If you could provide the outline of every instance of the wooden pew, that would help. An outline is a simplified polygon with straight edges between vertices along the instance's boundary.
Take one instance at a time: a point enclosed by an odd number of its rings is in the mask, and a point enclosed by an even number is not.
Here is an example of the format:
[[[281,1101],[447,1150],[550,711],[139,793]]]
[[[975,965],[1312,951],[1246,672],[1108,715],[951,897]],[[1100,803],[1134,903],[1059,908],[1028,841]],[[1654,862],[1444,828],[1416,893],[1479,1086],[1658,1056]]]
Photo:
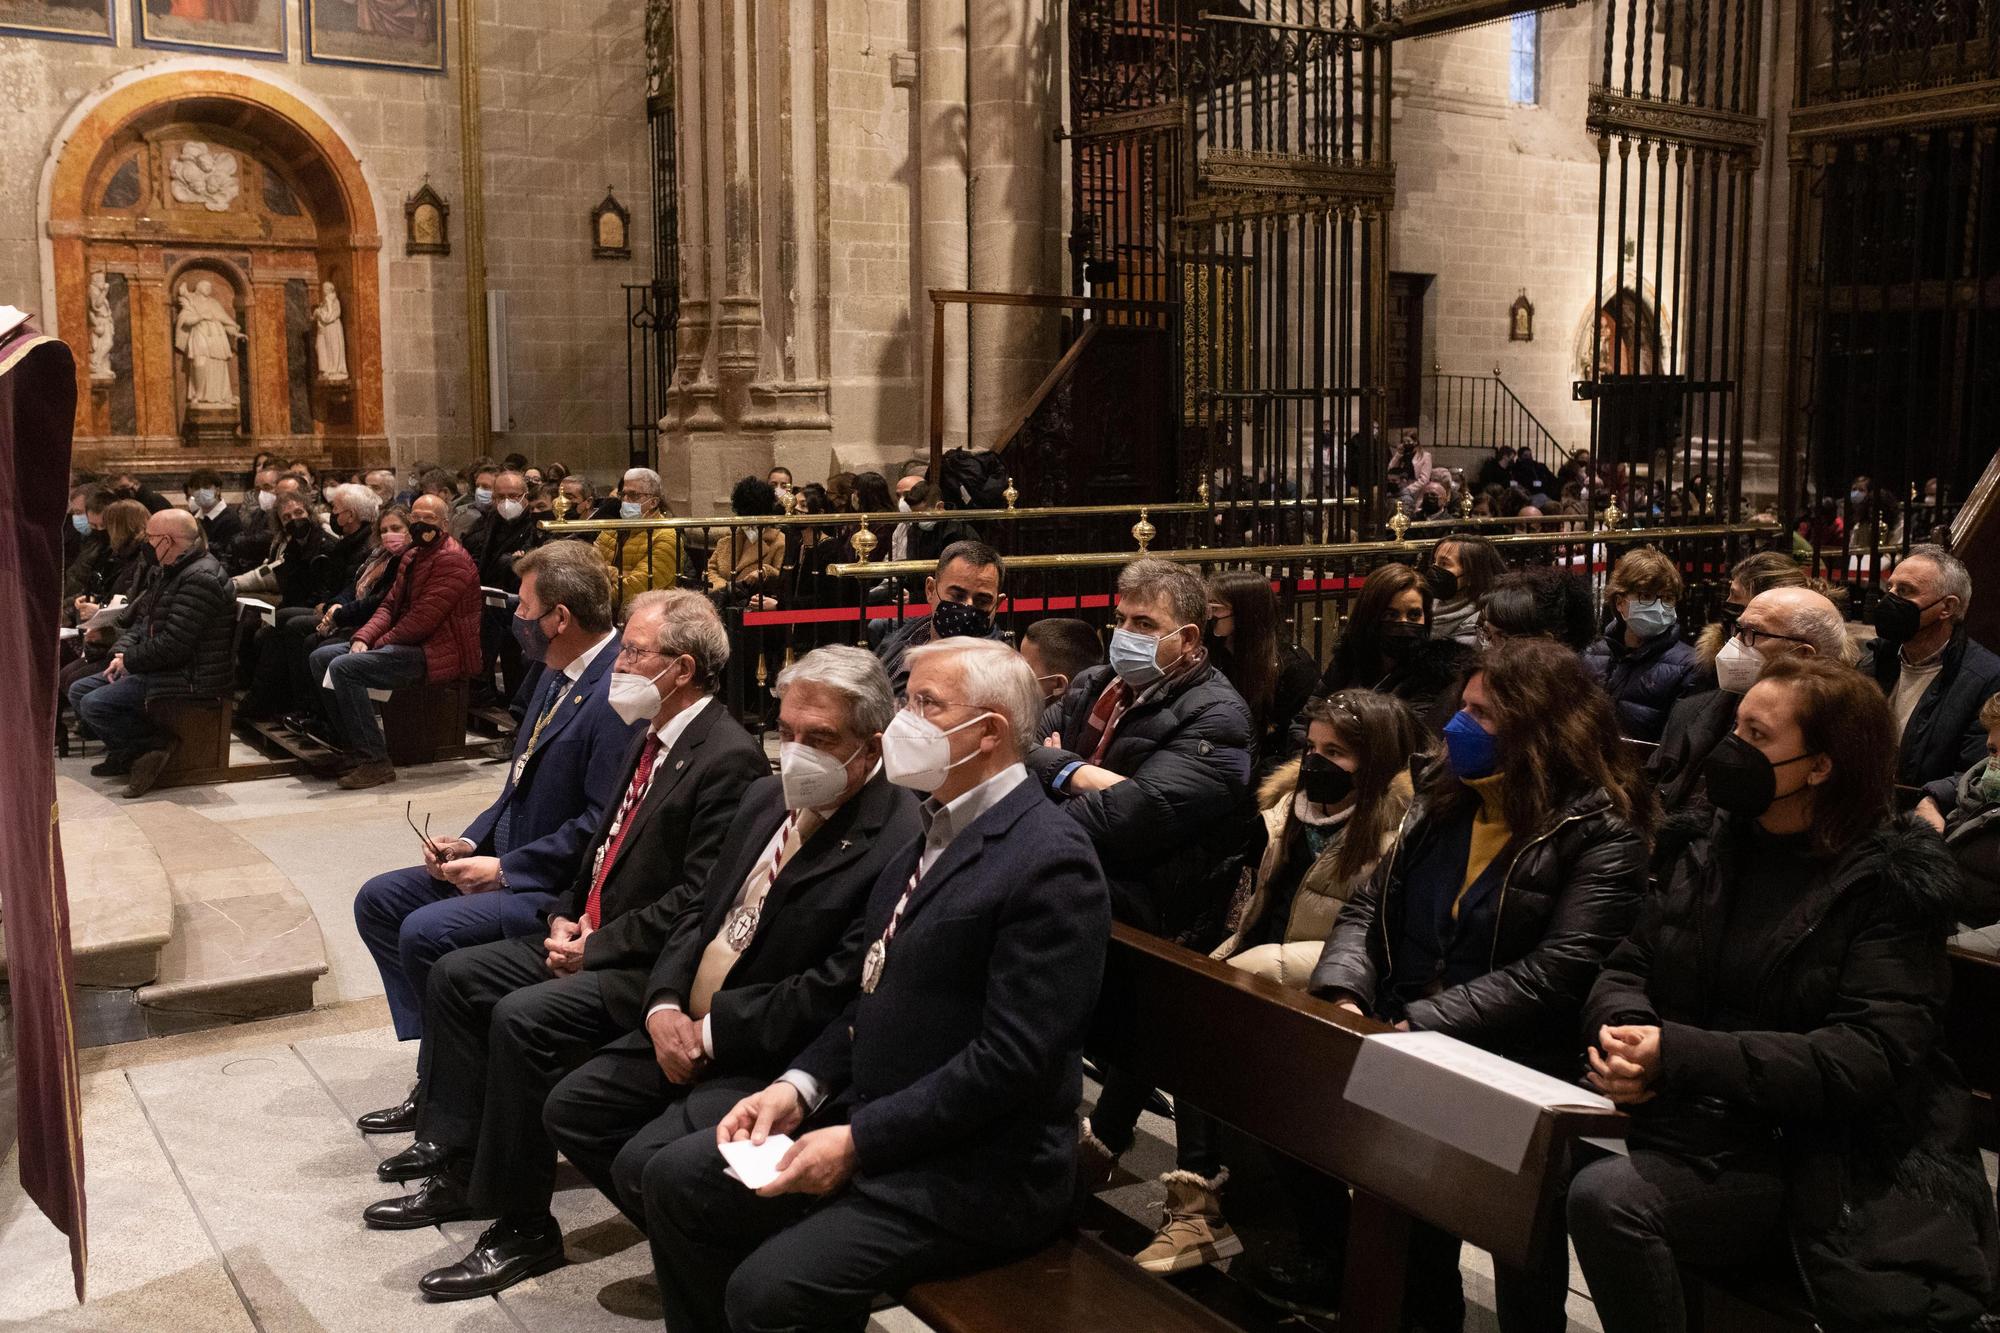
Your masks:
[[[1366,1038],[1383,1026],[1121,925],[1116,927],[1092,1055],[1131,1069],[1254,1138],[1356,1187],[1340,1323],[1343,1330],[1393,1330],[1399,1326],[1410,1223],[1418,1218],[1490,1251],[1502,1264],[1527,1265],[1562,1201],[1562,1164],[1577,1137],[1621,1137],[1624,1117],[1590,1110],[1544,1110],[1520,1170],[1513,1171],[1346,1101],[1346,1082]],[[1131,1262],[1093,1241],[1073,1237],[1019,1263],[966,1278],[918,1285],[904,1296],[908,1308],[943,1333],[994,1333],[1002,1330],[1215,1329],[1220,1322],[1164,1281],[1149,1281]]]

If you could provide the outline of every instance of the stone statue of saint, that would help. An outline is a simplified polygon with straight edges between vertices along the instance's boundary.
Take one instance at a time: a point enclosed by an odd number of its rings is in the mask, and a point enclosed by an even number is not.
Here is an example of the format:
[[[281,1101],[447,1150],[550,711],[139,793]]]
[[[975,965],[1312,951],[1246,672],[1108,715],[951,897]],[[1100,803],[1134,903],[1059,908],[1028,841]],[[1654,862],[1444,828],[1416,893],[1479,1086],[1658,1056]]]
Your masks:
[[[245,339],[230,305],[215,297],[211,280],[203,277],[191,290],[185,281],[178,287],[178,310],[175,325],[175,348],[184,356],[188,403],[196,407],[236,407],[239,401],[230,381],[230,367],[235,358],[235,345]]]
[[[345,382],[348,378],[341,305],[332,282],[322,282],[322,301],[312,312],[316,324],[315,351],[319,377],[326,382]]]
[[[182,144],[179,155],[169,162],[169,186],[172,197],[181,203],[198,204],[210,211],[226,211],[239,192],[239,167],[235,154],[201,142],[190,141]]]
[[[114,337],[114,321],[109,298],[108,275],[100,270],[92,275],[88,291],[88,301],[90,334],[89,369],[92,380],[111,380],[114,376],[111,359]]]

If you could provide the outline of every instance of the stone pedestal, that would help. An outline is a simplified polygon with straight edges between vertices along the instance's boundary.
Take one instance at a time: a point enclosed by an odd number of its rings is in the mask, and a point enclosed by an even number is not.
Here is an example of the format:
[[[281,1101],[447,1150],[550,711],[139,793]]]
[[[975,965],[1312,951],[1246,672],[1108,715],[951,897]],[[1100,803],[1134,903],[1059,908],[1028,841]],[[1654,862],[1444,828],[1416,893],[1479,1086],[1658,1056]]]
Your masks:
[[[240,414],[237,408],[222,406],[190,406],[183,420],[182,431],[184,443],[206,450],[232,449],[239,436]]]

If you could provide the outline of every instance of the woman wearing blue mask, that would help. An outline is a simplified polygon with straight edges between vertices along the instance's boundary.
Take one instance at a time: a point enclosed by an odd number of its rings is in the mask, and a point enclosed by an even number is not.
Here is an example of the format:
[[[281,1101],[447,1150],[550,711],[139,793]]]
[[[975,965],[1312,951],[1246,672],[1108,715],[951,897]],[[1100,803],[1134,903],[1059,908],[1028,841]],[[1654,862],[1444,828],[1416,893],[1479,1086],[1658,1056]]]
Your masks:
[[[1461,708],[1443,729],[1444,755],[1417,770],[1415,800],[1381,869],[1341,912],[1310,981],[1312,992],[1401,1028],[1440,1032],[1572,1082],[1584,1069],[1577,1036],[1580,1008],[1606,955],[1633,925],[1646,881],[1646,830],[1652,822],[1652,801],[1617,733],[1611,705],[1570,651],[1550,639],[1505,639],[1482,655],[1465,682]],[[1406,1313],[1427,1329],[1459,1329],[1464,1321],[1456,1238],[1419,1225],[1413,1233]],[[1502,1333],[1562,1326],[1567,1274],[1564,1246],[1544,1247],[1558,1259],[1544,1271],[1495,1270]]]
[[[1603,636],[1585,652],[1585,664],[1614,699],[1621,734],[1630,739],[1656,743],[1661,739],[1669,712],[1678,700],[1715,687],[1712,671],[1704,666],[1697,651],[1681,639],[1677,608],[1682,589],[1681,575],[1671,560],[1655,547],[1638,547],[1617,560],[1606,587],[1606,604],[1613,614]]]

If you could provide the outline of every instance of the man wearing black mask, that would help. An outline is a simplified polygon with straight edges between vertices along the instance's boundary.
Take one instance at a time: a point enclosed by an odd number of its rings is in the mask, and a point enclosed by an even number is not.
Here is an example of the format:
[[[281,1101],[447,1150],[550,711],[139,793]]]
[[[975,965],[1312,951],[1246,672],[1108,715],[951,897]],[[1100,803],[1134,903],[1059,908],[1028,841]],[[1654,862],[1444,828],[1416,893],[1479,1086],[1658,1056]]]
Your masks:
[[[1900,738],[1896,782],[1913,787],[1960,773],[1986,756],[1986,733],[1976,719],[1982,703],[2000,688],[2000,657],[1971,639],[1964,627],[1972,592],[1970,574],[1960,561],[1940,546],[1922,544],[1913,546],[1884,580],[1885,591],[1870,615],[1878,636],[1862,669],[1872,674],[1887,696]]]
[[[913,646],[953,637],[1004,639],[993,619],[1003,600],[1004,561],[997,551],[983,543],[969,540],[952,543],[939,556],[935,574],[926,579],[925,594],[930,614],[905,621],[887,634],[874,650],[890,676],[899,700],[903,697],[909,673],[903,656]]]

